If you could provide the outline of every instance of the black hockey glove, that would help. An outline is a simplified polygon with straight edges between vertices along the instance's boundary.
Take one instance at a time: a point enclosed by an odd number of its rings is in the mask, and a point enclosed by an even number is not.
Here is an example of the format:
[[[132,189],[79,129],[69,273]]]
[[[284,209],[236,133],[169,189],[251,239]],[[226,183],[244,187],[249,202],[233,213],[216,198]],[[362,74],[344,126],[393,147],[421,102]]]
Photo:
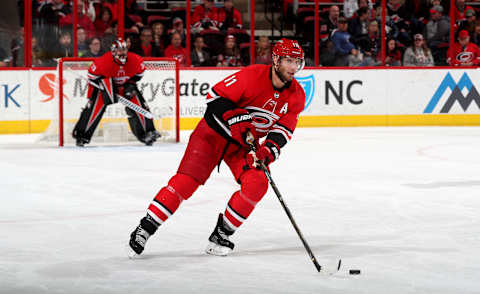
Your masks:
[[[136,91],[136,87],[135,83],[131,83],[127,82],[124,86],[124,95],[126,99],[131,99],[134,95],[135,97]]]

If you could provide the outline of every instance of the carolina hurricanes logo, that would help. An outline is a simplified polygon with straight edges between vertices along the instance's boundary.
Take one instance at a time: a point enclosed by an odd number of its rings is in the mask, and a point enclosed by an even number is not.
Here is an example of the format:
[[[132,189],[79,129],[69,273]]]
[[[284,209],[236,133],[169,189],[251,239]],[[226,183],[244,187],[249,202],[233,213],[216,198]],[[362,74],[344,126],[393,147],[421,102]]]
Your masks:
[[[246,107],[246,108],[252,116],[253,124],[258,132],[263,133],[267,132],[270,128],[279,118],[277,115],[264,109],[250,106],[248,107]]]
[[[39,88],[42,93],[43,94],[47,96],[46,98],[41,100],[41,102],[47,102],[54,99],[56,92],[57,90],[58,92],[57,81],[58,81],[55,74],[49,73],[47,73],[42,76],[41,77],[39,81]],[[63,97],[68,100],[67,94],[63,93]],[[63,85],[65,85],[67,80],[63,79]]]
[[[471,52],[460,52],[456,57],[457,60],[463,63],[466,63],[473,60],[473,53]]]

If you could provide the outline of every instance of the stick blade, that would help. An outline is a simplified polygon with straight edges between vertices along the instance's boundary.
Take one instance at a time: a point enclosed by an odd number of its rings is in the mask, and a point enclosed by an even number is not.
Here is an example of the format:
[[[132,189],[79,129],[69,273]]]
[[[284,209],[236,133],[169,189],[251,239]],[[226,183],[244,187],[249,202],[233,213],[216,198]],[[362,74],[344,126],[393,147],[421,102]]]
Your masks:
[[[323,275],[333,275],[339,272],[341,267],[342,261],[340,258],[337,262],[336,260],[334,261],[328,262],[321,266],[319,273]]]

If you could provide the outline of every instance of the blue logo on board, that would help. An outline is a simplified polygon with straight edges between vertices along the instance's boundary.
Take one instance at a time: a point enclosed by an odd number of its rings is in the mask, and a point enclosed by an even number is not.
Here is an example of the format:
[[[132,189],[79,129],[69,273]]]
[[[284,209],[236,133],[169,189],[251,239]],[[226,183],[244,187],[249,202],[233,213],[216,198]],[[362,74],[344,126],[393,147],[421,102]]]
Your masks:
[[[312,102],[315,91],[315,83],[314,76],[312,73],[312,75],[304,77],[295,77],[296,81],[297,80],[304,90],[306,95],[305,106],[304,110],[306,110]]]
[[[458,82],[458,83],[454,80],[449,71],[437,89],[433,96],[429,102],[423,113],[432,113],[438,105],[440,100],[444,94],[448,87],[452,92],[445,103],[439,111],[439,113],[449,113],[455,102],[458,102],[464,111],[468,109],[473,100],[476,103],[478,108],[480,109],[480,96],[477,90],[473,84],[467,73],[464,73]],[[463,95],[462,90],[466,88],[469,93],[465,96]]]

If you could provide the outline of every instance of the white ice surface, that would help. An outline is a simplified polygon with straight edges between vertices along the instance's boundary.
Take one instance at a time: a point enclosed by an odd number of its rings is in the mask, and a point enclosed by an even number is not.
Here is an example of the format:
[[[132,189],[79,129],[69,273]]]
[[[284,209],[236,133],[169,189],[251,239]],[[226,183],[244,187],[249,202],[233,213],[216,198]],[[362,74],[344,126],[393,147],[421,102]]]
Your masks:
[[[226,257],[209,256],[203,253],[219,212],[223,211],[230,196],[238,187],[223,163],[220,173],[214,172],[208,182],[169,219],[149,241],[141,259],[129,260],[123,252],[130,233],[138,223],[151,199],[175,172],[186,145],[186,140],[179,144],[160,144],[153,146],[62,148],[32,145],[35,136],[0,136],[0,293],[309,293],[480,293],[480,128],[454,127],[430,128],[340,128],[298,129],[293,139],[283,151],[279,162],[272,164],[272,176],[321,265],[340,258],[344,261],[342,271],[336,276],[318,275],[271,188],[247,222],[232,236],[236,246],[233,255]],[[361,276],[349,276],[346,272],[350,268],[361,269]]]

